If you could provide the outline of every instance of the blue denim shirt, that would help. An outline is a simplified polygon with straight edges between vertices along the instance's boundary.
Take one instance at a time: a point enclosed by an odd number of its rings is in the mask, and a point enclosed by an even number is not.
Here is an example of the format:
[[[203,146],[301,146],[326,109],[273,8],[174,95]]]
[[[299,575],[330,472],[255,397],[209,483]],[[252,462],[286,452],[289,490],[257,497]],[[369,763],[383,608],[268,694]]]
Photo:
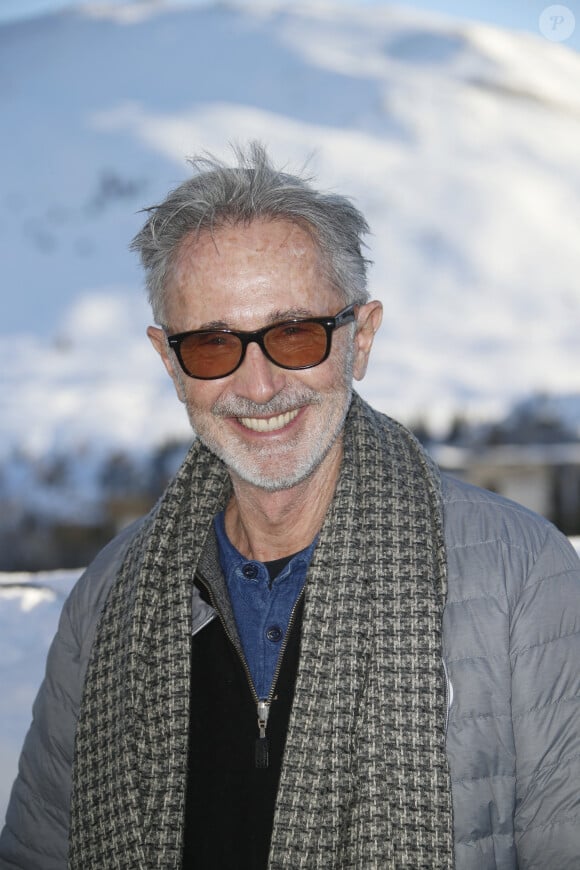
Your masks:
[[[228,589],[241,643],[258,698],[263,699],[268,697],[274,676],[279,655],[290,620],[293,607],[304,585],[307,571],[316,542],[293,556],[271,584],[267,565],[256,560],[248,560],[234,547],[226,535],[223,512],[215,517],[214,524],[218,545],[220,561]]]

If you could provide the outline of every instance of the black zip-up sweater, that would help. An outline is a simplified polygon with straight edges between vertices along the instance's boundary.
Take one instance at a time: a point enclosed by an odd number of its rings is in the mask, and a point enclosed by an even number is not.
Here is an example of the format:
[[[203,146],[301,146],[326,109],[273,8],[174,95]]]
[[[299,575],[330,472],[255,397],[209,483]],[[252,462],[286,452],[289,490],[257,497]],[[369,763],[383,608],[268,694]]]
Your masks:
[[[183,870],[266,870],[280,773],[297,672],[303,604],[300,600],[288,637],[268,721],[267,731],[269,763],[265,768],[257,768],[255,753],[258,730],[256,705],[240,654],[228,637],[221,618],[214,619],[192,638],[189,751],[189,764],[184,843]],[[196,580],[203,598],[215,606],[203,581]]]

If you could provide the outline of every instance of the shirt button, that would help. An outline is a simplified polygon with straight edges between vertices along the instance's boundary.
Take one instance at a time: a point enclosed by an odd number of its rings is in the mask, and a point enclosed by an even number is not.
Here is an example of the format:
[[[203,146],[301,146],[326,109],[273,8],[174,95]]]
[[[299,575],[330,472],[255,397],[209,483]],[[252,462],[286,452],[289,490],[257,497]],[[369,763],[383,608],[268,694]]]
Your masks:
[[[259,571],[258,566],[254,563],[250,562],[245,564],[242,569],[242,572],[246,579],[255,579],[258,575]]]
[[[278,625],[273,625],[267,629],[266,634],[267,639],[273,643],[278,643],[282,639],[283,633],[282,629]]]

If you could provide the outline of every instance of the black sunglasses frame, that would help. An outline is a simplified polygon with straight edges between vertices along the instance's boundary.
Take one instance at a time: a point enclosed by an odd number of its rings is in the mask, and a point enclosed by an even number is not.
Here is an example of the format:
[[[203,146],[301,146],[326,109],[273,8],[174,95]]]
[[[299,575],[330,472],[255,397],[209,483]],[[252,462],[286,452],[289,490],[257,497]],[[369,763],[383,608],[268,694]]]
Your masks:
[[[186,375],[198,380],[216,380],[233,374],[243,363],[248,345],[253,342],[257,343],[263,353],[269,361],[281,368],[289,370],[302,370],[315,367],[325,361],[331,352],[332,336],[333,331],[355,320],[358,306],[354,303],[339,311],[335,316],[299,318],[275,323],[254,331],[238,331],[226,329],[211,329],[193,330],[166,336],[167,343],[175,353],[181,368]],[[271,330],[297,323],[315,323],[323,326],[326,333],[326,350],[322,358],[315,363],[299,366],[289,366],[281,364],[271,356],[264,343],[264,337]],[[223,374],[206,377],[191,374],[188,370],[181,355],[181,343],[191,335],[216,334],[232,335],[239,339],[241,346],[240,358],[234,367]]]

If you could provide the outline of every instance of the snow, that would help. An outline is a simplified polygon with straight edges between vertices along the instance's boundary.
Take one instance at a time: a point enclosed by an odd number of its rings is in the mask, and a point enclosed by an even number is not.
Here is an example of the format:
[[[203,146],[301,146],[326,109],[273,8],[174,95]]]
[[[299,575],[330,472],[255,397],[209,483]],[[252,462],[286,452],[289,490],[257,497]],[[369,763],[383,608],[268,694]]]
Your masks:
[[[0,66],[7,86],[0,95],[0,110],[8,130],[0,176],[0,248],[6,297],[0,337],[0,457],[82,449],[97,453],[120,446],[145,450],[170,438],[187,438],[188,422],[144,333],[149,318],[138,265],[127,244],[144,219],[138,209],[155,202],[187,175],[186,155],[205,149],[227,157],[229,140],[264,139],[276,160],[298,170],[305,164],[322,186],[350,194],[370,219],[371,293],[383,301],[387,313],[361,393],[381,409],[408,422],[420,418],[442,428],[456,412],[478,417],[504,413],[512,402],[536,391],[578,397],[577,337],[580,312],[578,226],[580,222],[580,97],[574,85],[580,73],[580,57],[565,47],[537,37],[385,6],[357,8],[329,3],[296,6],[276,2],[208,5],[201,7],[99,4],[0,27]]]

